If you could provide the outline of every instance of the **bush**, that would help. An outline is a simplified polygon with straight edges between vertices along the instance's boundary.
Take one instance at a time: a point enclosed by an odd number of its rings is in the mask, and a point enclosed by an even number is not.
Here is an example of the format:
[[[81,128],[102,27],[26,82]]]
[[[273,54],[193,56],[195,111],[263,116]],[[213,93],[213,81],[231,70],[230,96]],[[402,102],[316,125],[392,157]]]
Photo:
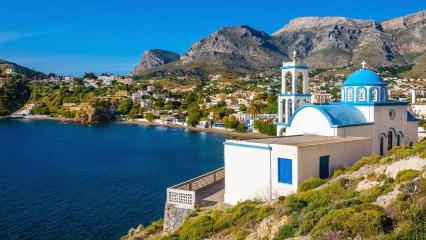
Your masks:
[[[262,120],[255,120],[253,126],[254,128],[259,130],[260,133],[271,136],[276,136],[277,132],[277,128],[275,124],[266,122]]]
[[[333,173],[331,178],[334,178],[339,176],[347,172],[348,170],[348,169],[343,167],[339,167],[335,169],[334,168]]]
[[[280,227],[278,231],[274,237],[273,240],[282,240],[295,236],[296,233],[298,229],[298,225],[297,222],[293,221],[289,223]]]
[[[368,157],[364,157],[362,158],[353,165],[350,169],[351,172],[357,171],[359,169],[363,166],[369,164],[378,164],[380,161],[381,157],[379,155],[375,154],[373,155]]]
[[[417,170],[407,169],[409,170],[405,170],[399,171],[395,179],[396,184],[397,183],[401,183],[409,181],[420,175],[421,171]]]
[[[312,177],[304,181],[299,185],[298,190],[300,192],[304,192],[318,187],[322,185],[327,182],[327,180],[321,179],[318,177]]]
[[[367,203],[373,202],[376,201],[377,197],[381,195],[383,191],[383,187],[381,186],[375,186],[371,188],[360,192],[359,198],[362,202]]]
[[[163,219],[161,219],[154,222],[153,222],[143,230],[146,235],[150,235],[152,234],[161,232],[163,229]]]
[[[191,218],[184,222],[179,232],[179,239],[186,239],[190,240],[195,239],[203,239],[208,237],[219,231],[229,227],[240,227],[248,225],[255,224],[259,222],[272,213],[272,209],[270,206],[260,205],[256,202],[252,201],[246,201],[235,205],[237,206],[222,211],[218,210],[214,210],[206,212],[201,215]]]
[[[407,146],[396,146],[394,147],[388,151],[387,155],[391,160],[396,161],[406,158],[413,155],[414,153],[413,149]]]
[[[324,237],[324,234],[331,232],[339,232],[339,237],[344,238],[360,236],[361,237],[366,238],[379,235],[384,233],[386,228],[389,223],[389,219],[386,217],[383,209],[370,207],[370,209],[365,209],[345,208],[332,211],[320,219],[319,223],[312,229],[311,234],[315,239],[320,239]]]
[[[307,235],[318,222],[328,211],[327,208],[320,208],[312,211],[310,211],[305,214],[300,215],[300,217],[299,230],[302,235]]]
[[[150,122],[152,122],[154,119],[154,115],[150,113],[145,113],[144,116],[144,118]]]

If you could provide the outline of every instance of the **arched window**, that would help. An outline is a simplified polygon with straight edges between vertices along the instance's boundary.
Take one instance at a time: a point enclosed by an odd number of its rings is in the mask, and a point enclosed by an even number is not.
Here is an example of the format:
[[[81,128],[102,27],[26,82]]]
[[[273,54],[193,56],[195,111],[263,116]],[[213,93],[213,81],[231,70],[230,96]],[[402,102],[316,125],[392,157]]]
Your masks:
[[[386,89],[384,89],[386,88],[382,89],[381,93],[380,97],[381,96],[380,98],[382,102],[383,100],[383,103],[386,99]]]
[[[371,101],[376,102],[377,102],[378,98],[378,89],[374,88],[371,90],[371,97],[370,95]]]
[[[360,101],[365,101],[366,99],[366,92],[365,88],[359,88],[357,91],[357,100]]]
[[[282,89],[283,87],[282,92],[285,93],[291,93],[292,89],[292,74],[291,72],[287,72],[284,76],[285,86],[283,83]]]
[[[388,133],[388,150],[390,150],[393,146],[393,133],[391,129]]]
[[[353,100],[354,95],[354,91],[353,88],[348,88],[347,93],[347,101],[352,102]]]
[[[380,137],[380,156],[383,156],[384,154],[384,137]]]
[[[397,136],[397,146],[400,146],[401,140],[401,136],[399,133]]]

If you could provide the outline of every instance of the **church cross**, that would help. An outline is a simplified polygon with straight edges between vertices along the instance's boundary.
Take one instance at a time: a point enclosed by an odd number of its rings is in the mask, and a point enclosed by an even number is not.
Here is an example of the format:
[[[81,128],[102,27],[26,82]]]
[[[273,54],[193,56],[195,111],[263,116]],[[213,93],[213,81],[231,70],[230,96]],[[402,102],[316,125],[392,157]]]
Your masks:
[[[366,68],[365,64],[366,66],[366,62],[363,60],[361,64],[362,64],[362,68]]]
[[[295,60],[296,59],[296,55],[297,53],[295,49],[292,53],[293,55],[293,60]]]

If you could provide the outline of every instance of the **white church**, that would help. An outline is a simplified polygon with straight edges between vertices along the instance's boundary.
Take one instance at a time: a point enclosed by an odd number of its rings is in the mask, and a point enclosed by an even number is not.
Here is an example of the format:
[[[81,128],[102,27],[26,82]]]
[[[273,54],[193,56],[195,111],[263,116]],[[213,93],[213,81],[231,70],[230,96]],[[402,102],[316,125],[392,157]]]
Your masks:
[[[298,61],[294,52],[292,61],[283,63],[282,69],[282,90],[278,97],[278,112],[277,137],[246,140],[228,140],[224,143],[225,149],[225,190],[224,199],[225,203],[234,204],[240,201],[251,199],[259,199],[268,200],[296,192],[300,183],[310,177],[328,178],[336,167],[349,167],[362,157],[374,154],[385,155],[393,146],[410,145],[417,141],[417,120],[408,110],[408,104],[404,102],[389,102],[387,85],[378,74],[368,69],[363,61],[362,68],[356,71],[349,76],[341,87],[341,101],[318,105],[311,104],[311,95],[308,90],[309,82],[308,72],[309,68],[304,62]],[[298,79],[302,79],[302,86],[298,86]]]

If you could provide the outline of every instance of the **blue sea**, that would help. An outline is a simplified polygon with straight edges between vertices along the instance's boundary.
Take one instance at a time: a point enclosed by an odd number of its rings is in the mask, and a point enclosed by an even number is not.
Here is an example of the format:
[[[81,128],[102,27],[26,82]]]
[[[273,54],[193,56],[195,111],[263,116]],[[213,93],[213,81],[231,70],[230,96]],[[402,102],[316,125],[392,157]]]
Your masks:
[[[180,182],[223,166],[223,136],[200,132],[191,132],[183,129],[121,124],[91,126],[62,124],[55,121],[25,120],[0,121],[0,240],[39,240],[118,239],[132,227],[142,224],[146,225],[155,220],[162,217],[166,194],[166,188]]]

